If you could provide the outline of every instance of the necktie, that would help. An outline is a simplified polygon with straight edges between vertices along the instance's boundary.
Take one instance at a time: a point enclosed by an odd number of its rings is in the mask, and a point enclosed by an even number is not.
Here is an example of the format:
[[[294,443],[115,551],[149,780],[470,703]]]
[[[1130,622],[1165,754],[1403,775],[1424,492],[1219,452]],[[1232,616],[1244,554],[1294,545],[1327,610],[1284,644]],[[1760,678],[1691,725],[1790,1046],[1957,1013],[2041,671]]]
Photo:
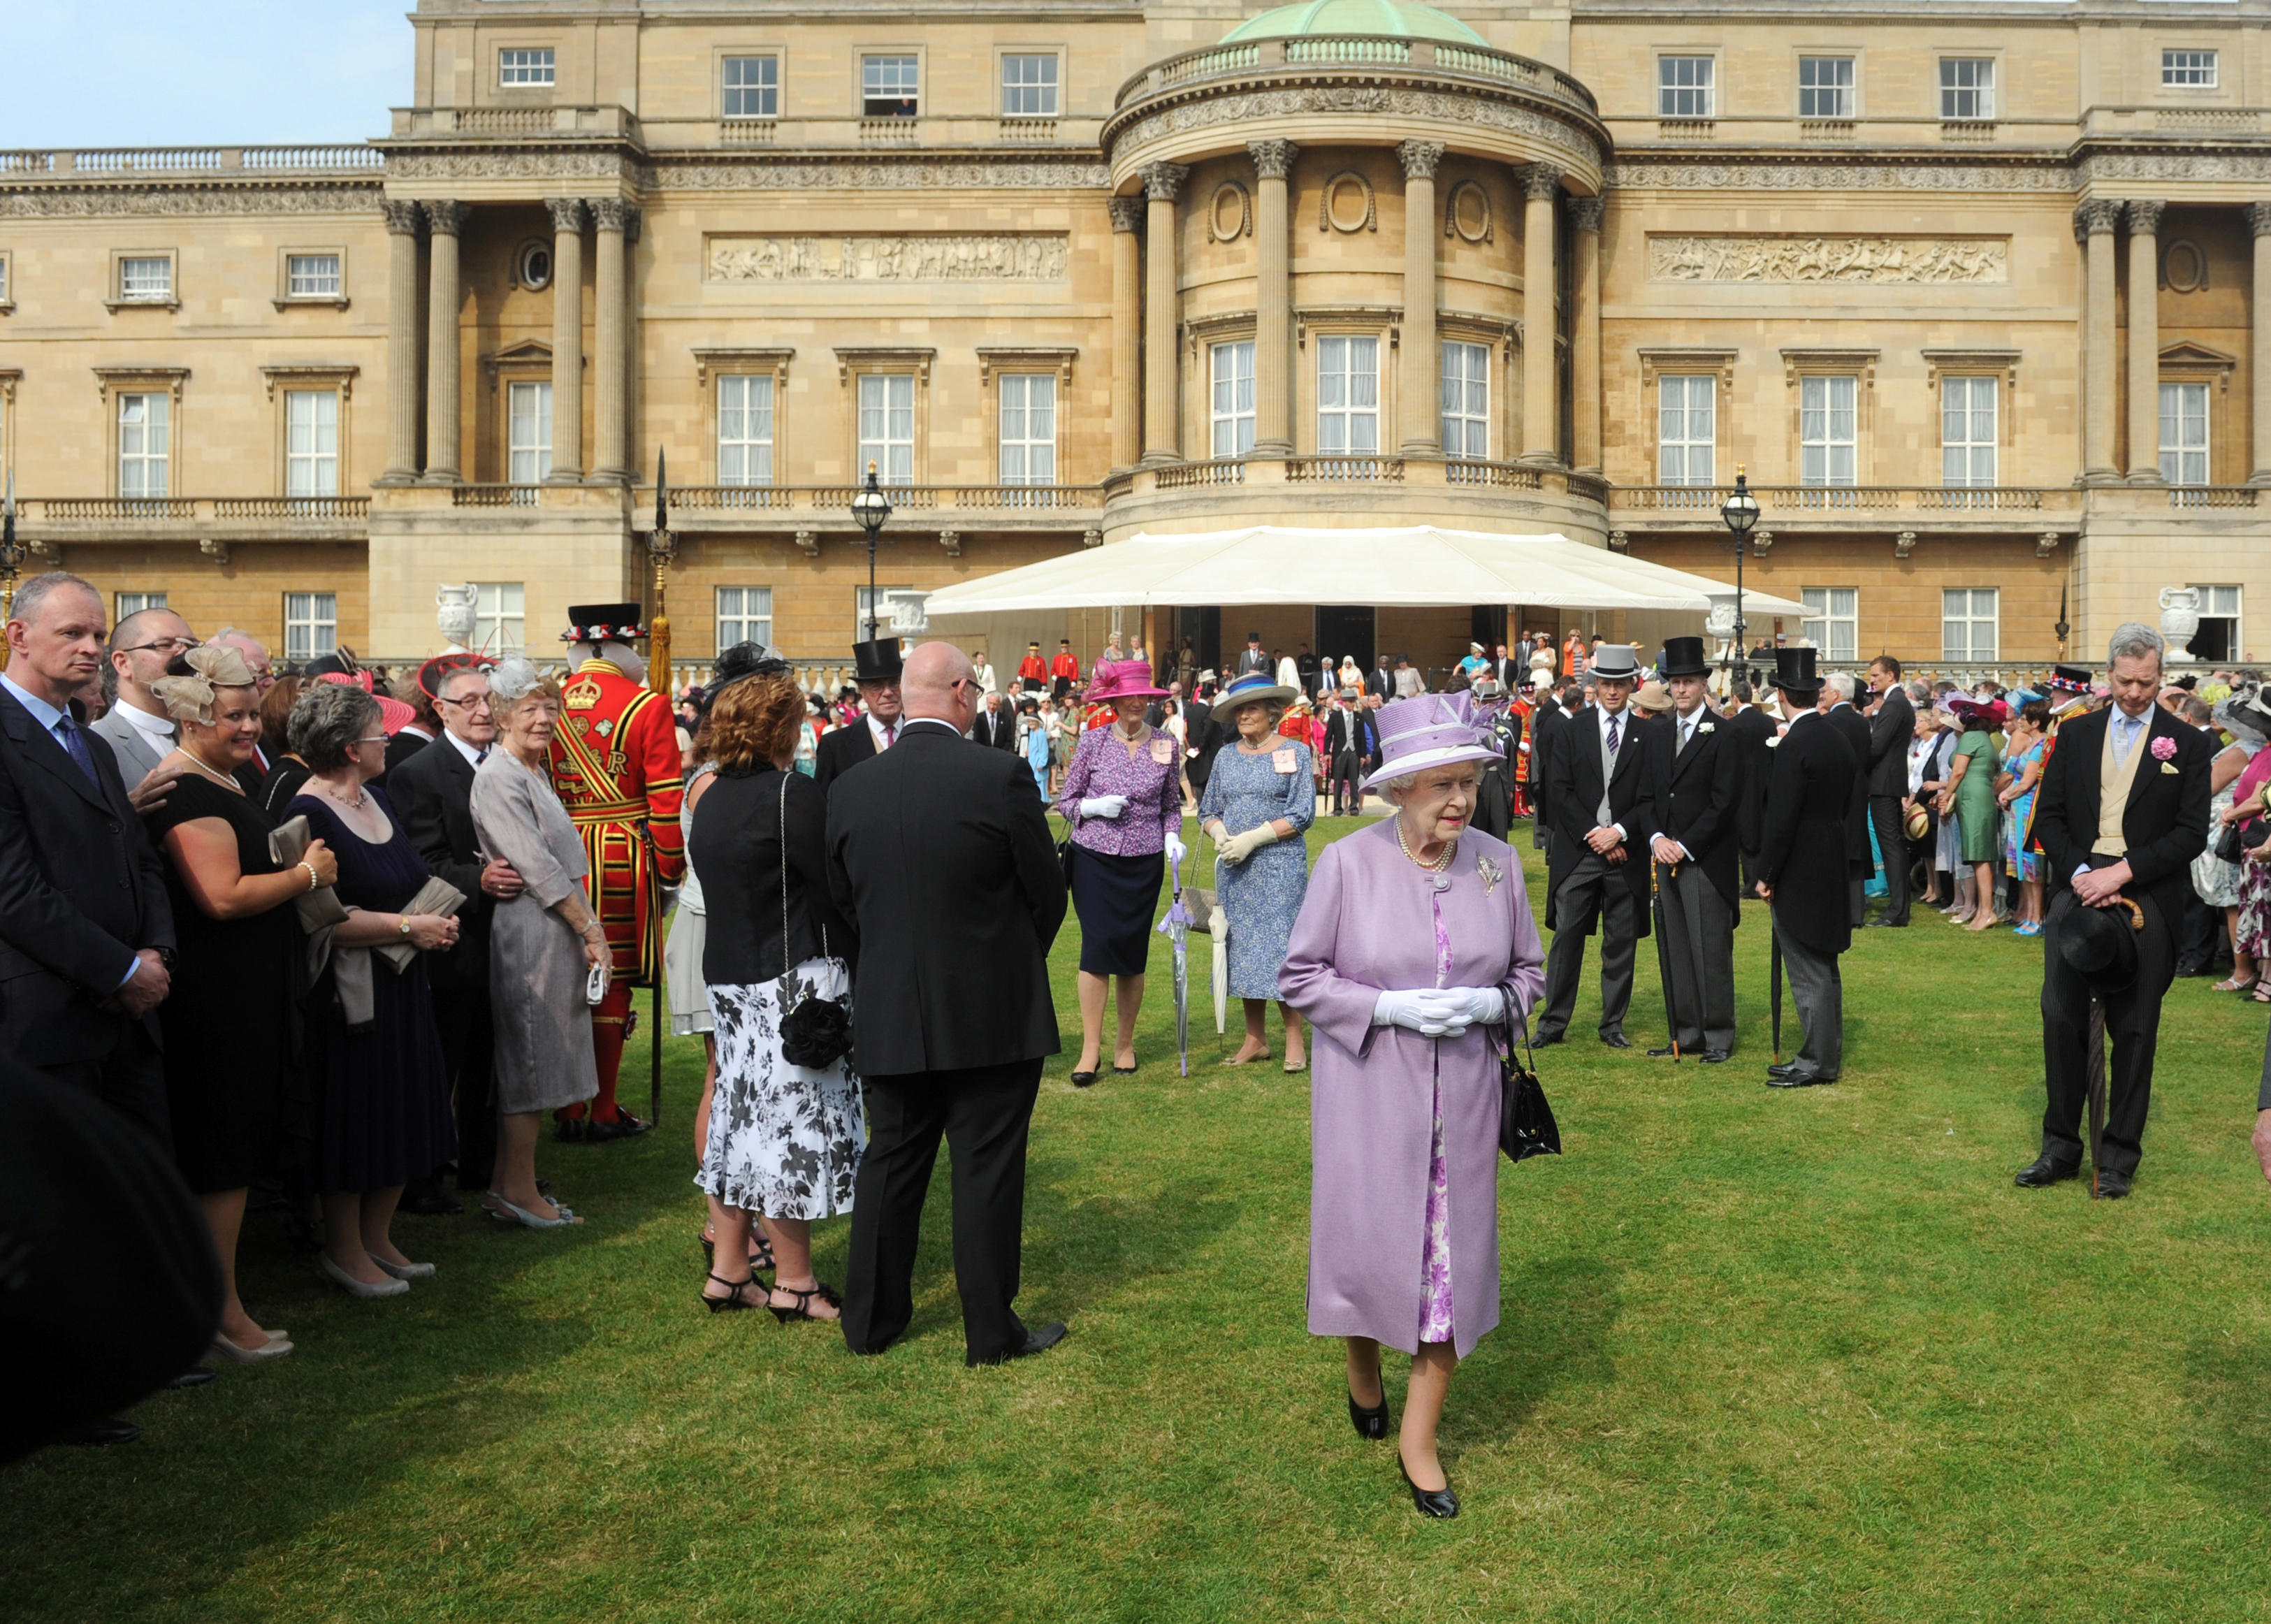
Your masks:
[[[1682,753],[1692,738],[1694,724],[1691,721],[1682,720],[1679,741],[1677,753]]]
[[[474,764],[477,768],[487,761],[489,751],[485,748],[476,752]]]
[[[89,781],[99,786],[100,780],[83,732],[71,715],[66,713],[59,717],[54,730],[56,736]]]
[[[2133,744],[2134,730],[2138,724],[2123,711],[2117,719],[2116,739],[2116,754],[2117,764],[2123,764]]]
[[[1609,719],[1608,749],[1612,757],[1619,754],[1620,748],[1620,717],[1613,712]]]
[[[885,749],[889,748],[896,743],[897,724],[886,724],[884,728],[885,739]]]

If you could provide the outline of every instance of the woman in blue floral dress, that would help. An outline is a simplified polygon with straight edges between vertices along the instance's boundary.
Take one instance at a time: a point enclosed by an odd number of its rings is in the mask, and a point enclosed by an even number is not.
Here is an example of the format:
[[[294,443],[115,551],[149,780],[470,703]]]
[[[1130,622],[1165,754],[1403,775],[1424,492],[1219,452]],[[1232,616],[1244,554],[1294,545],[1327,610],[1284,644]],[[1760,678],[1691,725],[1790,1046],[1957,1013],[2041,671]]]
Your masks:
[[[1294,923],[1306,896],[1309,871],[1303,833],[1314,821],[1315,799],[1309,747],[1277,734],[1277,722],[1296,692],[1256,672],[1232,682],[1212,706],[1217,721],[1234,723],[1239,738],[1217,754],[1199,809],[1199,823],[1218,846],[1221,904],[1229,921],[1228,991],[1245,1001],[1246,1038],[1231,1065],[1267,1059],[1265,1021],[1269,1001],[1277,998],[1285,1031],[1285,1070],[1299,1071],[1307,1066],[1301,1017],[1280,998],[1279,981]]]

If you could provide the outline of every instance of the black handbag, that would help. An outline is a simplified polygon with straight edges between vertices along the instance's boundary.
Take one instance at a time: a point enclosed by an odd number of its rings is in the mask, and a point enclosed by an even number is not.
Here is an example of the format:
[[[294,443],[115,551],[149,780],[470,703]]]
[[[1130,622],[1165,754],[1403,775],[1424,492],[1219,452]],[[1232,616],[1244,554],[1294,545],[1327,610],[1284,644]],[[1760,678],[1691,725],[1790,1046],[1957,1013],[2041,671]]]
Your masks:
[[[2266,821],[2260,816],[2223,826],[2216,843],[2214,854],[2221,861],[2236,864],[2243,862],[2247,851],[2261,846],[2267,835]]]
[[[1563,1153],[1557,1123],[1534,1070],[1525,1028],[1520,1059],[1510,1044],[1500,1053],[1501,1095],[1500,1146],[1509,1160],[1517,1163],[1532,1156]]]
[[[780,1024],[782,1055],[793,1065],[811,1069],[826,1069],[845,1057],[853,1047],[850,1010],[843,1002],[800,995],[791,961],[787,896],[786,801],[787,774],[783,773],[780,802],[781,890],[783,919],[783,967],[780,993],[783,1013]],[[823,957],[828,957],[824,922],[821,927]]]

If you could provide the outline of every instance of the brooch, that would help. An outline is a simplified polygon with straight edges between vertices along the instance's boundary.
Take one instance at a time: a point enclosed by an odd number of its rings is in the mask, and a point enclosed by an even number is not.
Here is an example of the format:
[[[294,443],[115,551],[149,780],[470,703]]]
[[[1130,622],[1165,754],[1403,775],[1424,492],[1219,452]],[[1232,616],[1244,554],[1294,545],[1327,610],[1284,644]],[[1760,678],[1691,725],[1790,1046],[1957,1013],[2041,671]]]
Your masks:
[[[1481,878],[1485,897],[1489,897],[1497,886],[1504,878],[1504,873],[1493,860],[1486,857],[1478,859],[1477,870]]]
[[[2177,752],[2177,741],[2172,737],[2163,735],[2153,740],[2150,746],[2151,752],[2155,758],[2164,763],[2170,761]]]

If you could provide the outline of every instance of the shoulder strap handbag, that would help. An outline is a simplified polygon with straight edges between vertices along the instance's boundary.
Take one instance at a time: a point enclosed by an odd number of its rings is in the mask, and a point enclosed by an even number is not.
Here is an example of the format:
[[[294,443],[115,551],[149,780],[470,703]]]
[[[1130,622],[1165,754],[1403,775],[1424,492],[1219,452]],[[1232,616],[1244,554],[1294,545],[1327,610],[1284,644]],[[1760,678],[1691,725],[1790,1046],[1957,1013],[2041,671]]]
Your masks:
[[[780,878],[783,930],[783,965],[780,987],[782,1054],[791,1064],[811,1069],[826,1069],[843,1059],[853,1047],[849,1009],[842,1002],[817,997],[798,979],[792,961],[787,891],[786,801],[789,774],[783,773],[779,801]],[[824,921],[820,926],[823,957],[829,957]]]
[[[1510,1042],[1500,1053],[1501,1084],[1500,1149],[1515,1164],[1532,1156],[1562,1153],[1557,1122],[1536,1075],[1525,1024],[1522,1024],[1522,1056],[1518,1059]]]

